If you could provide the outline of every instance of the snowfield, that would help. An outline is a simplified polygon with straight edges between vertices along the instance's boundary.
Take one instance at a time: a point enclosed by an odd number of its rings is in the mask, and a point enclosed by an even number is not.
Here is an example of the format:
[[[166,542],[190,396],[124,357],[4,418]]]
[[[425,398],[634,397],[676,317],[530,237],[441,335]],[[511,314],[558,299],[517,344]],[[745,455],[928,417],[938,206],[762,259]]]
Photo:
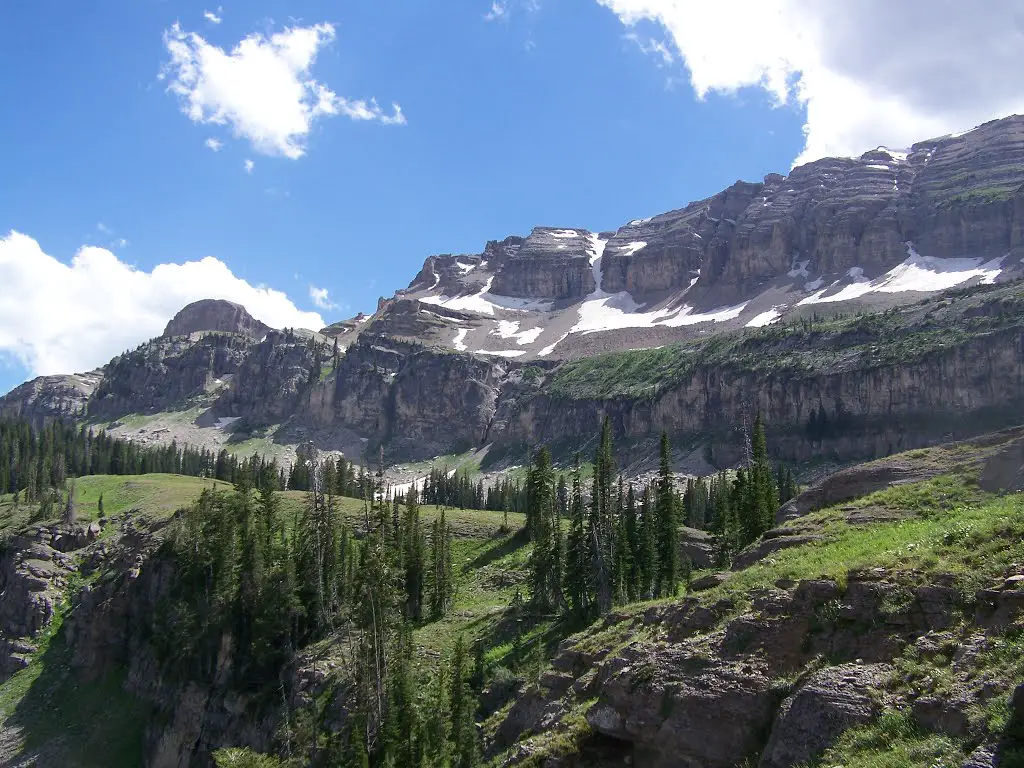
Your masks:
[[[487,280],[480,293],[454,297],[442,296],[428,296],[418,299],[423,303],[441,306],[452,310],[472,312],[494,316],[495,309],[503,309],[515,311],[535,311],[546,312],[551,310],[552,302],[495,295],[489,292],[494,279],[493,275]]]
[[[773,308],[765,312],[760,313],[746,323],[746,327],[764,327],[776,321],[781,317],[781,313],[777,311],[777,308],[773,307]]]
[[[881,277],[871,280],[864,278],[862,269],[854,267],[849,270],[848,275],[854,282],[843,287],[837,293],[826,295],[842,281],[837,281],[798,302],[798,306],[850,300],[873,292],[882,293],[897,293],[910,291],[929,292],[942,291],[976,278],[983,284],[993,283],[1000,273],[1006,256],[986,261],[981,258],[942,258],[919,255],[911,243],[907,243],[908,258]],[[811,290],[813,284],[809,283],[806,287]]]

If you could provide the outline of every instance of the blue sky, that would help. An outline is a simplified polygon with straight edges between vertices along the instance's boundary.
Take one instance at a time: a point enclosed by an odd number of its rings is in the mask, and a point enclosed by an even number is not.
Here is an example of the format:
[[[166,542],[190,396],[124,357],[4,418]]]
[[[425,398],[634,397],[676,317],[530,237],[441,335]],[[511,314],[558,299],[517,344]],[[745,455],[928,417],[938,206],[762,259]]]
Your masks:
[[[786,171],[801,152],[847,139],[816,117],[814,97],[785,98],[798,66],[769,52],[748,71],[727,74],[692,46],[671,2],[654,0],[491,0],[341,2],[260,0],[222,5],[150,0],[114,0],[89,4],[39,0],[0,4],[0,91],[5,117],[0,123],[0,239],[13,231],[24,236],[0,264],[0,390],[5,391],[33,373],[97,364],[162,327],[178,287],[127,281],[123,291],[151,298],[113,297],[121,283],[74,279],[51,294],[15,270],[38,258],[58,282],[68,280],[66,266],[84,245],[112,253],[88,252],[111,276],[214,257],[243,282],[285,293],[298,312],[318,312],[326,322],[375,308],[377,298],[407,284],[430,253],[479,251],[486,240],[527,233],[534,224],[606,229],[710,195],[738,179],[756,180],[769,171]],[[298,77],[330,89],[334,113],[313,118],[307,133],[290,135],[295,158],[243,127],[210,122],[218,93],[200,95],[207,112],[194,120],[182,111],[185,98],[168,90],[184,77],[167,42],[180,38],[230,53],[244,38],[330,24],[309,70]],[[969,119],[974,113],[936,118],[908,95],[924,127]],[[393,118],[398,104],[405,124],[353,119],[345,112],[363,110],[372,118]],[[247,99],[274,98],[256,81]],[[310,286],[328,291],[316,308]],[[274,119],[275,105],[267,103],[259,119]],[[192,280],[215,279],[196,268]]]

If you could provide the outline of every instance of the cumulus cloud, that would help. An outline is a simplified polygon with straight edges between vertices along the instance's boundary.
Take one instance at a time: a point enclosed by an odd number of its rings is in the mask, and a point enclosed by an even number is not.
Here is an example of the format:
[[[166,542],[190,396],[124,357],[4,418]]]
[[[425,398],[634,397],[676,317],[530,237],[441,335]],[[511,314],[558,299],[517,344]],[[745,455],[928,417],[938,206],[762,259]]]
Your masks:
[[[338,305],[331,301],[328,289],[315,286],[311,284],[309,287],[309,296],[315,306],[323,310],[333,310],[338,308]]]
[[[373,100],[351,100],[339,96],[327,86],[312,77],[311,71],[319,51],[334,39],[335,31],[331,24],[324,23],[306,27],[291,27],[268,37],[261,34],[248,35],[229,52],[209,43],[200,34],[185,32],[178,23],[164,33],[164,42],[170,58],[160,76],[169,81],[168,90],[179,98],[183,112],[196,124],[228,125],[237,136],[247,139],[257,152],[296,159],[305,154],[305,141],[314,122],[319,118],[341,114],[357,120],[375,120],[385,124],[403,124],[407,121],[396,103],[388,113]]]
[[[223,298],[243,305],[256,318],[273,327],[299,327],[319,329],[325,324],[318,313],[300,311],[283,292],[253,285],[234,275],[224,263],[213,257],[177,264],[160,264],[147,273],[124,263],[108,249],[88,246],[80,249],[68,265],[45,253],[33,238],[13,231],[0,240],[0,307],[0,354],[12,355],[34,375],[79,372],[98,367],[119,353],[161,333],[169,319],[186,304],[204,298]]]
[[[691,83],[700,98],[713,91],[729,93],[748,87],[764,88],[779,104],[795,103],[806,110],[805,146],[798,163],[825,156],[856,154],[879,145],[902,147],[919,140],[970,128],[989,119],[1024,110],[1024,93],[1019,86],[1019,74],[1024,68],[1024,11],[1017,0],[988,0],[982,7],[953,0],[834,0],[720,0],[714,4],[693,0],[596,0],[615,13],[630,28],[649,21],[664,27],[688,70]]]
[[[215,138],[209,138],[204,141],[205,146],[215,152],[218,152],[223,146],[223,142]]]
[[[251,174],[253,171],[255,165],[254,161],[250,159],[246,159],[244,162],[244,168],[247,174]]]
[[[222,12],[222,8],[218,6],[217,13],[212,12],[208,10],[204,10],[203,14],[205,19],[211,23],[216,25],[222,23],[222,16],[218,15]]]

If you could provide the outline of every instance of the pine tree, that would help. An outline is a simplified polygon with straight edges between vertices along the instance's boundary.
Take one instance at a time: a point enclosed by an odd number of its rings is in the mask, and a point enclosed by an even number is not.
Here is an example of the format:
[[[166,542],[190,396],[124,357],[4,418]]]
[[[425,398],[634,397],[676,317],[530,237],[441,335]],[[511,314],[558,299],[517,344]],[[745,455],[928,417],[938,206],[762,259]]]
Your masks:
[[[430,595],[431,617],[435,619],[443,617],[447,612],[454,596],[454,584],[453,580],[451,542],[452,535],[450,527],[445,520],[445,513],[443,508],[440,517],[436,519],[432,527],[430,567]]]
[[[677,589],[679,576],[678,507],[670,461],[670,448],[667,433],[663,431],[660,448],[660,463],[656,489],[655,513],[657,525],[658,567],[656,574],[655,587],[656,596],[662,597],[674,595]]]
[[[651,491],[651,485],[645,487],[641,503],[639,575],[639,594],[642,599],[648,599],[655,596],[655,585],[658,569],[658,550],[657,546],[658,526],[655,510],[655,506]]]
[[[406,505],[404,518],[402,539],[405,549],[403,557],[405,573],[406,616],[413,622],[418,622],[422,619],[426,569],[426,544],[418,506],[416,488],[412,487],[406,494]]]
[[[465,642],[461,636],[457,640],[453,654],[450,677],[451,693],[450,700],[451,724],[452,762],[453,768],[474,768],[478,751],[474,712],[475,707],[471,689],[468,684]]]
[[[587,533],[593,567],[595,590],[595,608],[601,615],[611,609],[613,600],[614,543],[615,535],[613,516],[613,497],[614,457],[612,443],[612,433],[610,419],[606,416],[602,425],[599,447],[595,456],[593,487]]]
[[[587,531],[582,490],[579,456],[577,455],[572,474],[569,502],[569,529],[566,550],[565,588],[569,612],[578,619],[584,619],[589,613],[591,603],[590,580],[591,567],[590,548],[588,544]]]
[[[527,513],[528,529],[534,547],[530,558],[531,588],[531,601],[537,610],[544,612],[551,610],[561,599],[556,573],[561,569],[557,561],[558,549],[556,544],[557,504],[555,483],[550,453],[545,446],[536,452],[528,477],[528,509]]]

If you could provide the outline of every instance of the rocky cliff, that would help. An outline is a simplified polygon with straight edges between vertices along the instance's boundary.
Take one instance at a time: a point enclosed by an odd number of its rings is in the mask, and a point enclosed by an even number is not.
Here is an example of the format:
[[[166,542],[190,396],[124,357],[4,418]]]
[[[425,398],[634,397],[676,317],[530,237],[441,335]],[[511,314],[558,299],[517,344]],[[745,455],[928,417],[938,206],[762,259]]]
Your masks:
[[[270,329],[262,323],[256,320],[240,305],[223,300],[207,300],[198,301],[188,305],[180,311],[170,320],[163,333],[164,337],[187,336],[192,334],[213,331],[239,334],[258,339],[262,338]]]

